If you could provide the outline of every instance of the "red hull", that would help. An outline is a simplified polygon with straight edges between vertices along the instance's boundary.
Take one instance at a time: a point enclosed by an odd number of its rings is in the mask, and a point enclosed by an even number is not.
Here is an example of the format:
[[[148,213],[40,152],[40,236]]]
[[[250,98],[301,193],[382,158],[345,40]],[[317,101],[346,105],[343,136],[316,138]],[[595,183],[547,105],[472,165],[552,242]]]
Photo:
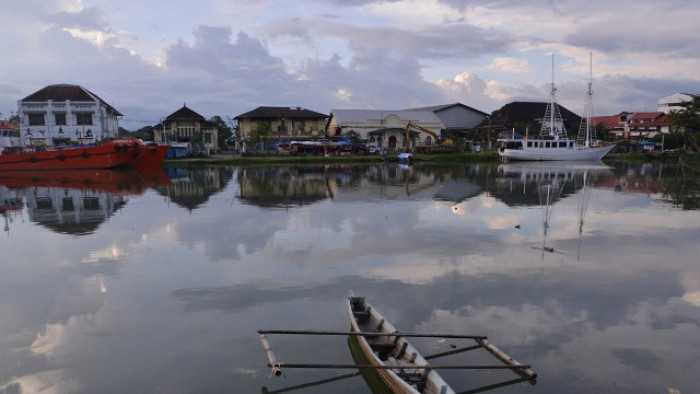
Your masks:
[[[143,168],[160,166],[165,158],[170,148],[169,146],[157,145],[147,145],[142,143],[139,157],[129,162],[130,165],[136,168]]]
[[[6,151],[0,154],[0,171],[24,171],[47,170],[80,169],[103,169],[127,165],[131,161],[140,156],[143,143],[139,144],[136,140],[114,140],[101,145],[88,147],[70,148],[54,150],[15,153]]]
[[[170,179],[162,168],[156,167],[143,170],[74,170],[5,172],[0,172],[0,184],[12,188],[47,187],[98,190],[121,195],[137,195],[141,194],[150,187],[162,186],[170,184]]]

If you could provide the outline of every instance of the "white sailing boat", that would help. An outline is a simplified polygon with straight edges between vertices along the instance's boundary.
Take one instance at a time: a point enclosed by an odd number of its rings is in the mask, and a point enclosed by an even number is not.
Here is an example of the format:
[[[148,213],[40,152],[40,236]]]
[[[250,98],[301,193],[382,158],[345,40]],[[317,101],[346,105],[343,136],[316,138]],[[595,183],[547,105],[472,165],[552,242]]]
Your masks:
[[[505,160],[548,161],[580,161],[601,160],[615,145],[601,146],[595,134],[595,128],[591,121],[592,113],[592,72],[589,80],[586,113],[582,121],[577,140],[569,139],[564,125],[559,107],[556,100],[556,88],[554,82],[554,60],[552,56],[552,81],[549,101],[542,124],[539,136],[533,139],[512,138],[500,139],[499,155]]]

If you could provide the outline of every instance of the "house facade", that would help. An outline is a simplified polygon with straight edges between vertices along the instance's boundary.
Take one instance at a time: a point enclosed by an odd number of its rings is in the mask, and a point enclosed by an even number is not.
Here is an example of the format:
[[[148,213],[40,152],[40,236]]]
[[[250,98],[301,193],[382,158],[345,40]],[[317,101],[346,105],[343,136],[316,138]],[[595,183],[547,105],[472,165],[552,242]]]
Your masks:
[[[202,115],[184,105],[183,107],[169,115],[160,123],[153,128],[154,141],[160,143],[189,143],[191,147],[196,150],[202,150],[208,154],[218,150],[218,127],[205,119]],[[198,145],[201,149],[197,149]]]
[[[258,142],[253,140],[253,134],[257,130],[259,125],[263,125],[271,131],[273,136],[279,139],[288,139],[292,138],[301,140],[313,137],[324,136],[324,133],[327,115],[299,107],[278,107],[262,106],[253,110],[237,116],[234,118],[238,125],[236,133],[238,138],[243,141]]]
[[[657,111],[667,114],[673,111],[678,111],[684,109],[681,103],[690,102],[700,97],[700,95],[696,94],[682,93],[677,93],[664,97],[658,100]]]
[[[122,114],[95,94],[80,85],[60,84],[47,86],[18,101],[18,114],[20,125],[20,132],[25,145],[44,146],[56,146],[69,145],[75,143],[81,144],[94,143],[106,138],[116,138],[118,134],[118,121]]]
[[[622,112],[617,115],[592,117],[593,125],[602,125],[603,129],[619,138],[636,139],[641,139],[652,138],[662,133],[667,134],[671,131],[672,124],[667,115],[663,112],[640,112],[636,113],[628,112]]]
[[[441,136],[445,126],[432,110],[369,110],[347,109],[333,109],[331,113],[326,128],[326,134],[330,137],[340,137],[352,134],[356,134],[362,139],[366,140],[383,149],[393,150],[406,148],[408,143],[406,136],[406,127],[409,122],[415,125],[431,131],[434,135]],[[436,142],[434,137],[426,133],[419,133],[414,144],[418,146],[429,146]]]

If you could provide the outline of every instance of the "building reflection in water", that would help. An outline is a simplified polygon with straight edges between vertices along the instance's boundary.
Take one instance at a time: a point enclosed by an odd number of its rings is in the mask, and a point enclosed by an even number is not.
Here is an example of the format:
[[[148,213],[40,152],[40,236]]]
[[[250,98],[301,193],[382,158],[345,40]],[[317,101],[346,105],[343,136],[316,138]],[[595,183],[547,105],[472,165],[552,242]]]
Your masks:
[[[416,169],[410,166],[391,164],[377,165],[295,166],[271,168],[241,168],[237,175],[239,189],[238,196],[244,203],[269,208],[285,208],[308,205],[328,199],[338,202],[365,202],[375,200],[413,199],[433,199],[456,202],[478,195],[481,187],[464,179],[464,174],[455,173],[453,168],[435,167],[427,166]]]
[[[134,171],[94,170],[77,170],[5,173],[0,174],[0,197],[3,203],[2,211],[5,218],[5,231],[10,232],[11,214],[19,215],[25,206],[29,220],[57,233],[82,235],[94,233],[100,225],[127,203],[129,196],[142,194],[150,187],[166,184],[170,182],[166,173],[159,168]],[[14,201],[14,206],[8,203]]]
[[[203,206],[211,196],[221,192],[231,180],[235,171],[233,167],[215,166],[216,167],[196,168],[192,169],[188,168],[167,168],[166,170],[170,183],[161,185],[156,188],[161,195],[166,196],[175,204],[191,211]]]

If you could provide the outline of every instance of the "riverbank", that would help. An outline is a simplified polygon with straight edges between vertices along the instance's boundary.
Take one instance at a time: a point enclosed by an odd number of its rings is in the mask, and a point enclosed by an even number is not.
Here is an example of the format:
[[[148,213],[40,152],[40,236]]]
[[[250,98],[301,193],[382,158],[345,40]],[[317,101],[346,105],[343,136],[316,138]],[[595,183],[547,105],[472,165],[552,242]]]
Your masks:
[[[397,161],[397,154],[379,155],[323,156],[298,156],[286,154],[263,153],[259,154],[243,154],[221,153],[205,157],[173,159],[164,160],[164,165],[183,166],[232,165],[238,166],[255,165],[302,164],[313,164],[317,165],[330,164],[370,164]],[[413,154],[415,163],[453,164],[492,162],[496,163],[501,161],[500,157],[496,151],[487,151],[476,153]],[[638,153],[615,153],[606,156],[602,161],[646,161],[656,159],[648,154]],[[682,156],[685,161],[700,161],[700,155],[696,153],[686,153]],[[656,160],[677,161],[679,156],[669,157],[658,157]]]

